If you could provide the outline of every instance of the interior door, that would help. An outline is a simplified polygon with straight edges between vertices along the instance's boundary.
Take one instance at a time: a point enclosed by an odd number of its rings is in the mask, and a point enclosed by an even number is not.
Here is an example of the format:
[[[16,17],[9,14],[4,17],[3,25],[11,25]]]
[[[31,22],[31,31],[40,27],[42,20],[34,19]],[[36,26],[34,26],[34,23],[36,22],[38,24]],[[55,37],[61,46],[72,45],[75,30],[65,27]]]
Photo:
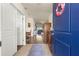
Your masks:
[[[54,24],[54,30],[57,31],[66,32],[70,32],[70,11],[68,10],[70,10],[69,6],[71,6],[67,3],[66,3],[64,8],[64,12],[59,16],[56,15],[57,3],[55,4],[53,4],[53,12]],[[59,9],[60,9],[60,8],[59,7]]]
[[[17,32],[17,45],[23,45],[23,41],[22,43],[23,39],[23,33],[22,29],[23,31],[22,22],[22,15],[18,10],[17,13],[17,18],[16,22]]]
[[[69,56],[70,54],[70,50],[71,46],[70,48],[71,44],[70,46],[71,39],[71,35],[70,30],[71,32],[70,27],[70,4],[66,3],[64,7],[64,12],[59,16],[56,15],[57,4],[53,4],[53,10],[54,14],[52,15],[54,15],[53,20],[54,18],[54,43],[53,41],[54,47],[54,55],[59,55],[57,56],[61,55],[64,56],[62,55],[66,56],[64,55],[68,56],[67,55]],[[60,9],[60,8],[59,7],[59,9]]]

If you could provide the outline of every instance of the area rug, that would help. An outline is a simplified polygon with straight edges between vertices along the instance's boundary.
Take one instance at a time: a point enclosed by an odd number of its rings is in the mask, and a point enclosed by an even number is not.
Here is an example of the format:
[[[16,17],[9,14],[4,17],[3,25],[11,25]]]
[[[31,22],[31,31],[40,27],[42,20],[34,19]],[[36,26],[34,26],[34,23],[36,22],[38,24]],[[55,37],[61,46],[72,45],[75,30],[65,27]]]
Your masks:
[[[44,56],[45,54],[42,44],[33,44],[33,46],[32,46],[30,51],[28,55],[29,56]]]

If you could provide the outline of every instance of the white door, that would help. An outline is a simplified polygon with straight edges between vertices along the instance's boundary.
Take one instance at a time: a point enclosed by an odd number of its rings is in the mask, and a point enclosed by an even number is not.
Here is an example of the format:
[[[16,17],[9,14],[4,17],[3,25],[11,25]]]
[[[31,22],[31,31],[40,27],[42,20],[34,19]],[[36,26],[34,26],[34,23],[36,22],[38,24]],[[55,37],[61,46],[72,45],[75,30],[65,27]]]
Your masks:
[[[23,16],[18,10],[17,13],[17,19],[16,23],[17,31],[17,45],[24,45],[23,42],[24,41],[23,38],[24,38],[23,35]]]

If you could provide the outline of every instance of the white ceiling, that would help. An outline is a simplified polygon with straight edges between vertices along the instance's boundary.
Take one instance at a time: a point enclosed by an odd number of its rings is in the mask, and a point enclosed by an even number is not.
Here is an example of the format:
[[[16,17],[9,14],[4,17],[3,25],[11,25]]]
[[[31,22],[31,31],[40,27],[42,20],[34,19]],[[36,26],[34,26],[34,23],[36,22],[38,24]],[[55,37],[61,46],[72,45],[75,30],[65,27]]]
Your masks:
[[[27,10],[29,15],[33,17],[36,23],[40,23],[38,22],[42,23],[47,21],[49,17],[50,13],[48,10],[50,10],[51,6],[51,4],[47,3],[23,3],[24,8]]]

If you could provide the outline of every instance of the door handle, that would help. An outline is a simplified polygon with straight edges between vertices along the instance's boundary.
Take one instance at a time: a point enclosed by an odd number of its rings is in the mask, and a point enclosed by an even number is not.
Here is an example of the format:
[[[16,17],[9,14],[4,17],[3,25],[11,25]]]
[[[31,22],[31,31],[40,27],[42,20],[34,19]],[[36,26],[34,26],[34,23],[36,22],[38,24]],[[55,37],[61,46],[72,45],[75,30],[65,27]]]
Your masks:
[[[0,42],[0,48],[1,46],[1,40]]]

